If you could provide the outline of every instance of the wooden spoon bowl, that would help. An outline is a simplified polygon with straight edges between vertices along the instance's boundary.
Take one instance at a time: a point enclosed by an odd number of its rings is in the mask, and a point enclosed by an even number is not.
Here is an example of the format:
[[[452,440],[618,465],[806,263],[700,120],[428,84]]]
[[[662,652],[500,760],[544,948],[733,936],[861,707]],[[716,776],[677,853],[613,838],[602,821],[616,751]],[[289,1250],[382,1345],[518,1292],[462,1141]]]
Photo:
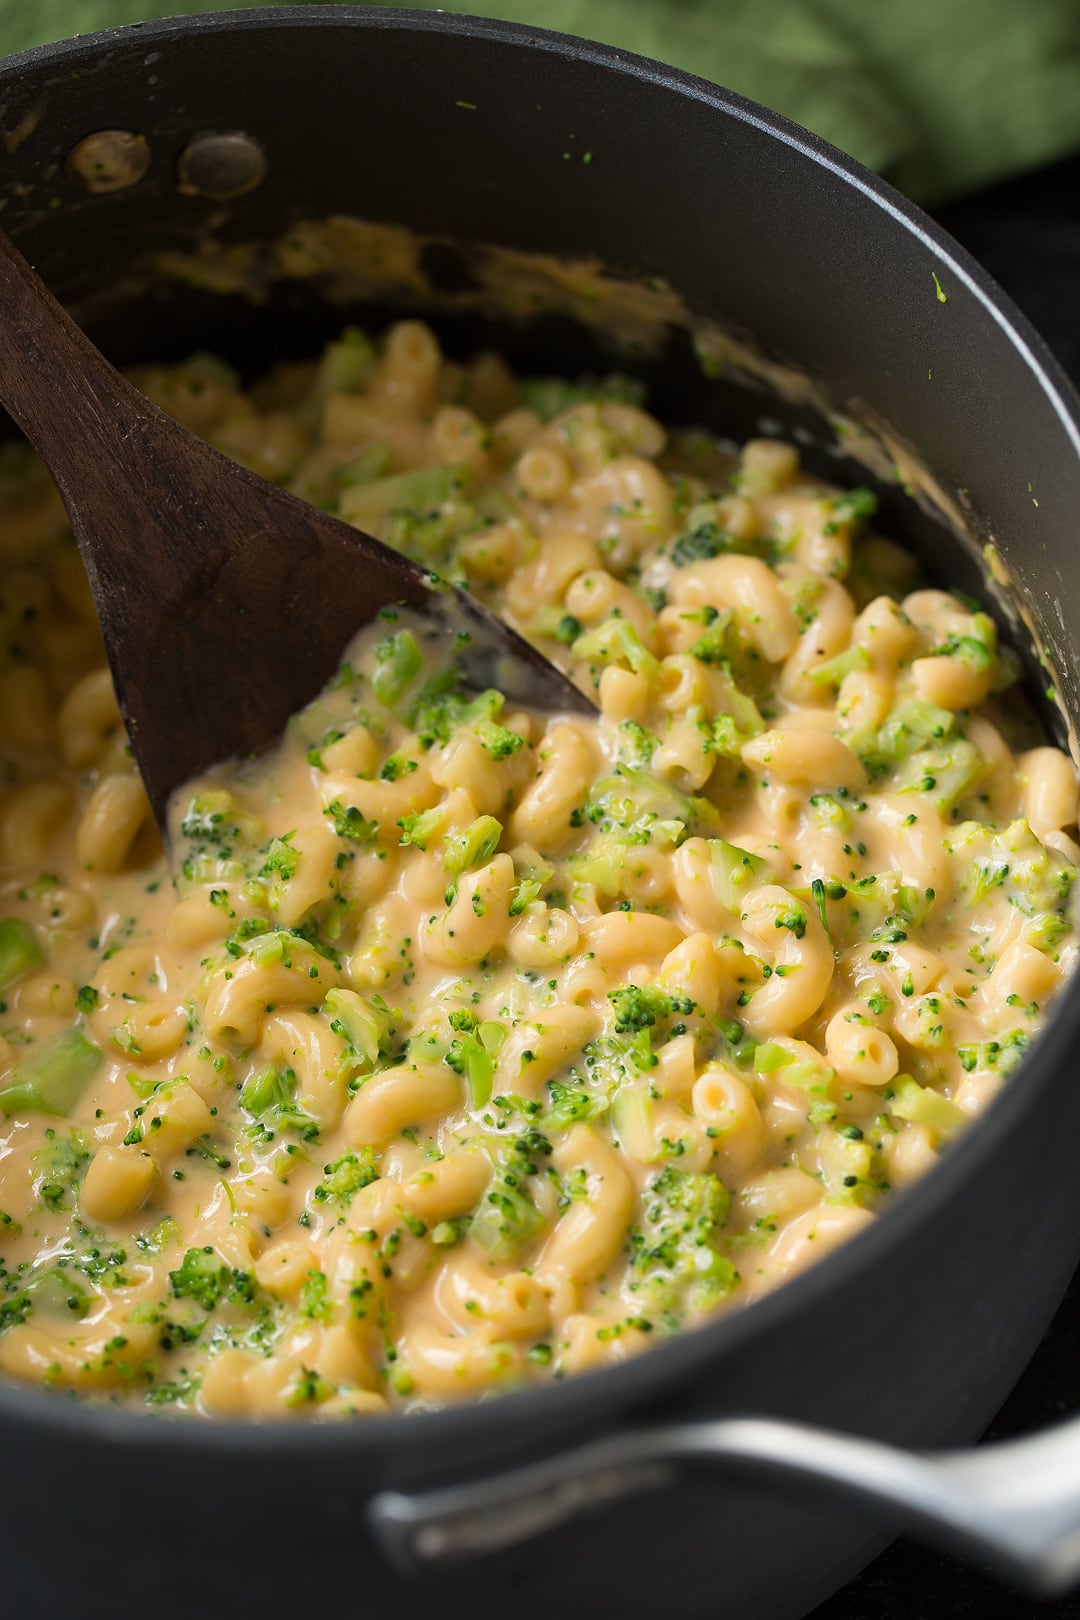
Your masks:
[[[472,598],[377,540],[307,504],[227,459],[169,418],[114,369],[62,309],[11,242],[0,233],[0,401],[47,464],[64,502],[89,576],[122,714],[158,826],[165,832],[168,801],[179,786],[221,759],[260,752],[277,740],[289,718],[320,692],[333,673],[349,640],[382,609],[395,603],[427,614],[467,685],[498,687],[510,700],[552,710],[594,712],[589,700],[540,653]]]

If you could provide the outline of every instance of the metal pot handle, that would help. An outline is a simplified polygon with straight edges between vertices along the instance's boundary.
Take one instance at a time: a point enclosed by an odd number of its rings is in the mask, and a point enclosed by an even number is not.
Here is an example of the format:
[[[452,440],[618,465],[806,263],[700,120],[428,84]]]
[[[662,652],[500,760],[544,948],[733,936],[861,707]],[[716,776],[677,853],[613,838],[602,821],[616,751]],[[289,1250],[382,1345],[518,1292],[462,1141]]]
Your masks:
[[[635,1429],[478,1481],[415,1494],[384,1490],[368,1506],[371,1525],[389,1559],[406,1574],[517,1544],[607,1501],[668,1485],[685,1462],[720,1462],[748,1477],[780,1484],[804,1481],[858,1506],[887,1510],[887,1521],[954,1551],[968,1553],[1038,1596],[1056,1596],[1080,1577],[1080,1417],[1031,1436],[974,1449],[927,1454],[785,1421],[744,1418]]]

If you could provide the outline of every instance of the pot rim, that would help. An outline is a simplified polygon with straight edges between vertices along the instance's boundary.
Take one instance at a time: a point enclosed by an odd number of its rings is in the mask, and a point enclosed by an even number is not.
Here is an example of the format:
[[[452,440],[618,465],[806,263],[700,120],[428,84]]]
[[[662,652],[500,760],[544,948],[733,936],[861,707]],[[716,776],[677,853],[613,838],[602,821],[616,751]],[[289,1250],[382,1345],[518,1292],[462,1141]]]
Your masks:
[[[0,1421],[32,1425],[56,1437],[72,1435],[127,1449],[161,1445],[199,1454],[227,1453],[261,1456],[282,1448],[314,1458],[356,1449],[357,1455],[396,1448],[403,1457],[430,1442],[435,1456],[456,1456],[454,1442],[550,1417],[555,1436],[570,1417],[611,1419],[668,1392],[711,1363],[746,1353],[756,1339],[779,1331],[804,1309],[856,1288],[860,1277],[887,1262],[890,1251],[916,1230],[931,1223],[965,1179],[1001,1148],[1080,1044],[1080,970],[1057,999],[1033,1047],[990,1107],[919,1184],[895,1197],[873,1224],[804,1272],[751,1305],[683,1332],[624,1363],[574,1375],[569,1379],[414,1415],[393,1412],[373,1423],[295,1424],[228,1419],[195,1420],[59,1397],[13,1381],[0,1381]],[[718,115],[745,123],[793,150],[889,216],[978,300],[1033,376],[1072,444],[1080,477],[1080,397],[1043,340],[985,269],[914,203],[854,159],[777,113],[693,74],[610,46],[541,28],[452,13],[335,4],[230,10],[129,24],[35,47],[0,60],[0,85],[62,66],[65,70],[120,47],[164,47],[181,36],[328,28],[443,34],[495,42],[519,50],[539,50],[615,73],[707,105]]]

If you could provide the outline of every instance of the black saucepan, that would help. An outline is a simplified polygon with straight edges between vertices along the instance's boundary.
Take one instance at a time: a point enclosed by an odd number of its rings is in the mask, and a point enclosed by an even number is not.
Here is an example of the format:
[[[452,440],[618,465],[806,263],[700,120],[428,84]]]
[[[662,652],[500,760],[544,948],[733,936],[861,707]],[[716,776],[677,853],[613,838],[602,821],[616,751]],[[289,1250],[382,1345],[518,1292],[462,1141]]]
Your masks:
[[[261,305],[174,284],[166,295],[134,271],[148,253],[190,245],[208,226],[227,239],[273,239],[299,218],[347,212],[442,237],[600,260],[619,272],[668,280],[697,314],[719,320],[811,379],[830,407],[910,445],[1007,571],[1057,672],[1067,713],[1080,719],[1080,549],[1080,406],[1041,343],[980,268],[916,210],[865,171],[777,117],[698,80],[618,52],[534,31],[437,15],[331,7],[225,15],[134,27],[36,51],[0,64],[0,222],[119,360],[215,348],[252,365],[310,347],[343,319],[294,284]],[[336,1427],[210,1425],[89,1408],[19,1388],[0,1388],[0,1564],[4,1610],[13,1617],[379,1615],[547,1616],[552,1612],[761,1620],[804,1613],[869,1556],[896,1517],[859,1509],[808,1479],[765,1482],[772,1461],[842,1476],[851,1458],[786,1429],[717,1427],[718,1420],[759,1414],[916,1448],[972,1442],[1003,1399],[1041,1335],[1080,1252],[1080,1191],[1073,1132],[1080,1129],[1080,984],[1073,984],[1000,1100],[925,1183],[843,1251],[756,1306],[620,1367],[535,1391],[421,1417]],[[701,377],[684,334],[672,330],[661,361],[645,363],[659,413],[750,430],[765,415],[830,455],[829,413]],[[1005,1469],[1035,1508],[999,1520],[1074,1531],[1080,1443],[1066,1434],[1033,1472],[1023,1457]],[[118,190],[92,193],[65,164],[73,146],[103,128],[145,137],[146,174]],[[889,523],[921,548],[935,578],[979,581],[978,552],[895,491],[886,502]],[[506,1513],[511,1488],[449,1497],[472,1516],[418,1526],[410,1499],[556,1458],[552,1471]],[[266,175],[199,180],[179,158],[205,133],[243,132],[263,148]],[[551,320],[503,334],[519,364],[585,370],[592,341]],[[907,1492],[909,1517],[929,1511],[921,1475],[898,1486],[893,1455],[872,1454],[879,1496]],[[433,253],[432,276],[468,279],[468,254]],[[491,328],[446,317],[444,341],[466,347]],[[971,1501],[990,1477],[967,1468]],[[590,1463],[557,1459],[597,1443]]]

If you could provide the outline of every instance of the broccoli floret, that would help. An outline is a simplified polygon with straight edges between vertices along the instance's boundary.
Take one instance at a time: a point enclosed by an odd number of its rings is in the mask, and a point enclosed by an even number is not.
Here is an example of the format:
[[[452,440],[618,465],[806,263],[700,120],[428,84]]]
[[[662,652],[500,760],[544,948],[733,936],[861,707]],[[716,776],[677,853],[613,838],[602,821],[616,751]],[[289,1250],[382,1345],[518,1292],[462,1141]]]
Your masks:
[[[925,793],[942,813],[946,814],[971,792],[986,774],[988,767],[987,761],[965,737],[955,737],[938,747],[922,749],[910,756],[900,768],[895,778],[895,791],[899,793]]]
[[[621,763],[613,774],[597,782],[573,825],[587,821],[597,828],[597,833],[579,855],[571,857],[570,868],[575,881],[592,884],[609,899],[628,891],[627,885],[642,863],[635,857],[634,846],[674,849],[690,834],[706,836],[717,829],[720,815],[713,803],[701,797],[691,797],[647,770]]]
[[[615,1028],[618,1033],[631,1033],[652,1027],[660,1020],[676,1013],[687,1015],[695,1011],[695,1003],[688,996],[669,993],[657,987],[628,984],[608,993],[615,1015]]]
[[[605,1034],[586,1044],[583,1053],[587,1081],[591,1092],[611,1103],[624,1086],[646,1076],[657,1066],[658,1058],[653,1048],[654,1026],[646,1024],[640,1027]]]
[[[236,836],[238,828],[232,798],[226,791],[208,793],[193,798],[181,821],[180,830],[183,837],[202,845],[227,843]]]
[[[300,859],[299,853],[289,846],[293,834],[289,833],[280,838],[274,838],[264,848],[264,859],[258,873],[259,877],[271,877],[283,883],[294,877]]]
[[[878,509],[878,496],[867,487],[855,487],[826,503],[834,515],[824,524],[823,533],[828,536],[836,534],[843,528],[847,528],[858,522],[874,516]]]
[[[489,721],[479,721],[472,728],[483,746],[497,761],[510,757],[524,746],[524,737],[508,728]]]
[[[708,844],[716,889],[723,904],[731,911],[737,914],[741,913],[745,895],[754,883],[769,883],[773,878],[772,869],[765,859],[722,839],[709,839]]]
[[[669,1166],[658,1174],[643,1194],[641,1224],[631,1230],[631,1287],[646,1307],[661,1311],[666,1327],[679,1327],[688,1308],[695,1311],[706,1310],[734,1288],[738,1275],[732,1262],[718,1249],[719,1234],[728,1217],[731,1197],[723,1183],[710,1172],[687,1173]]]
[[[930,656],[955,656],[979,673],[984,673],[992,667],[997,653],[997,627],[989,615],[979,612],[972,616],[970,634],[953,633],[944,642],[932,649]]]
[[[144,1396],[145,1403],[151,1407],[157,1407],[176,1404],[189,1405],[194,1399],[201,1385],[201,1379],[199,1375],[186,1374],[179,1379],[166,1381],[153,1386]]]
[[[718,829],[720,818],[715,806],[707,799],[687,795],[649,771],[635,766],[619,764],[612,775],[600,779],[591,789],[585,811],[585,818],[601,831],[619,834],[625,842],[647,843],[653,840],[669,844],[680,844],[688,834],[707,836]]]
[[[709,745],[715,754],[731,759],[737,758],[746,742],[764,731],[765,723],[755,702],[736,687],[729,674],[729,690],[724,700],[725,708],[713,717]]]
[[[452,565],[455,543],[469,533],[482,526],[483,520],[477,509],[471,502],[458,498],[453,491],[442,508],[419,508],[394,511],[389,517],[385,537],[388,544],[422,564],[445,571]]]
[[[455,682],[448,683],[437,679],[424,687],[410,721],[421,745],[425,749],[446,745],[454,731],[474,718],[495,716],[501,711],[502,697],[496,690],[487,691],[471,699],[466,697]]]
[[[334,1392],[333,1388],[316,1370],[301,1366],[292,1383],[282,1397],[289,1407],[297,1407],[309,1404],[320,1404],[330,1398]]]
[[[421,468],[352,485],[341,491],[339,515],[373,533],[382,527],[389,542],[402,549],[427,553],[418,560],[431,560],[430,551],[448,543],[463,521],[473,521],[474,513],[465,497],[473,481],[468,468],[457,464]]]
[[[953,1102],[932,1088],[920,1086],[910,1075],[900,1074],[891,1083],[887,1094],[888,1112],[902,1119],[924,1125],[937,1137],[949,1138],[966,1125],[968,1116]]]
[[[646,389],[641,380],[617,373],[602,378],[583,377],[578,383],[555,377],[536,377],[523,379],[520,385],[521,403],[534,411],[546,422],[579,404],[591,402],[601,403],[608,402],[629,404],[639,407],[645,403]]]
[[[658,738],[638,722],[633,720],[625,720],[619,726],[618,743],[620,759],[631,768],[647,770],[658,745]]]
[[[320,1133],[319,1122],[296,1103],[297,1077],[293,1069],[276,1065],[268,1065],[251,1074],[240,1089],[240,1103],[253,1120],[244,1133],[245,1141],[256,1144],[272,1141],[278,1132],[295,1130],[305,1142],[316,1142]],[[229,1161],[218,1156],[203,1139],[197,1144],[199,1151],[226,1169]]]
[[[348,1208],[357,1192],[379,1179],[379,1173],[376,1167],[374,1150],[368,1145],[355,1152],[349,1152],[323,1167],[323,1180],[314,1190],[313,1197],[317,1203],[331,1203],[342,1209]]]
[[[733,615],[728,611],[715,618],[690,650],[692,656],[709,665],[730,665],[733,655],[738,656],[739,649],[733,628]]]
[[[797,906],[793,906],[786,911],[776,916],[775,925],[777,929],[783,928],[792,932],[798,940],[805,936],[807,921],[806,913]]]
[[[938,743],[949,737],[955,727],[955,717],[953,713],[920,700],[910,700],[897,706],[891,713],[878,731],[875,752],[887,763],[902,761],[928,744]]]
[[[472,730],[486,750],[497,760],[508,758],[524,746],[524,738],[498,722],[504,703],[503,695],[492,688],[474,697],[467,697],[457,688],[438,690],[428,687],[422,695],[411,721],[422,747],[444,746],[456,730],[464,728]]]
[[[411,757],[406,749],[402,748],[389,755],[380,768],[379,777],[380,781],[394,782],[410,774],[417,769],[417,760]]]
[[[190,1298],[209,1314],[223,1298],[229,1302],[247,1305],[253,1303],[255,1294],[253,1277],[250,1273],[229,1267],[211,1246],[186,1250],[180,1267],[168,1274],[174,1298]]]
[[[413,845],[425,852],[430,843],[444,832],[447,821],[447,812],[444,804],[439,804],[427,810],[411,813],[398,819],[397,824],[400,830],[400,842],[402,846]]]
[[[46,1129],[42,1146],[35,1150],[31,1158],[34,1174],[34,1191],[45,1207],[55,1212],[67,1207],[66,1196],[72,1195],[81,1181],[90,1157],[89,1140],[83,1131],[72,1128],[62,1137],[51,1127]]]
[[[324,814],[329,817],[338,836],[364,847],[369,847],[377,841],[379,828],[377,823],[367,819],[359,809],[354,806],[347,806],[339,799],[335,799],[324,807]]]
[[[362,484],[368,484],[387,475],[390,464],[390,455],[386,446],[379,442],[370,446],[355,457],[333,469],[333,482],[340,490]]]
[[[606,1112],[610,1106],[606,1097],[550,1079],[547,1084],[551,1104],[539,1121],[540,1128],[546,1131],[565,1130],[574,1124],[587,1122]]]
[[[470,1236],[495,1260],[507,1260],[512,1258],[545,1228],[546,1221],[521,1186],[526,1178],[538,1174],[541,1159],[551,1156],[551,1143],[537,1128],[531,1127],[512,1143],[509,1157],[498,1167],[498,1172],[473,1214],[470,1225]]]
[[[331,1314],[331,1302],[328,1296],[328,1284],[326,1274],[320,1270],[312,1269],[308,1273],[301,1287],[298,1300],[299,1313],[302,1317],[314,1320],[329,1321]]]
[[[734,548],[733,536],[714,522],[706,521],[686,532],[675,541],[671,553],[672,559],[677,567],[683,567],[697,561],[711,559]]]
[[[23,1291],[0,1303],[0,1334],[6,1332],[9,1328],[20,1325],[26,1321],[32,1312],[33,1302],[29,1293]]]
[[[472,1238],[495,1260],[510,1260],[545,1226],[544,1218],[527,1197],[507,1180],[497,1180],[489,1187],[472,1219],[470,1230]]]
[[[659,670],[659,662],[644,644],[638,633],[627,619],[615,615],[581,636],[572,645],[571,651],[575,657],[599,666],[623,665],[634,672],[652,678]]]
[[[974,907],[998,890],[1032,922],[1025,926],[1024,939],[1041,949],[1052,950],[1067,930],[1071,917],[1070,896],[1078,870],[1040,842],[1025,819],[1018,819],[1000,833],[977,822],[964,822],[953,831],[947,846],[950,853],[959,857],[960,887]]]

